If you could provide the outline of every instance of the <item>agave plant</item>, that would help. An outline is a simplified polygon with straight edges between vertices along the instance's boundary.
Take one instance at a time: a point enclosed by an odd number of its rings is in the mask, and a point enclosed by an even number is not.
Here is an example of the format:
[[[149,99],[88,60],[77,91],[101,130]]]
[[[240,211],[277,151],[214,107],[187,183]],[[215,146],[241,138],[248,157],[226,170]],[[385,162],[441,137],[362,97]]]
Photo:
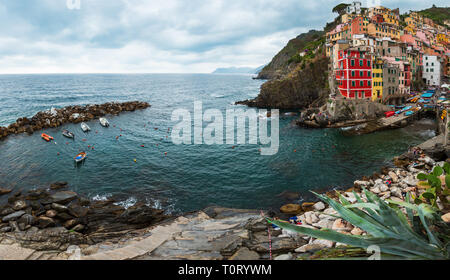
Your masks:
[[[443,243],[434,231],[430,229],[430,222],[441,220],[434,208],[427,204],[416,205],[409,203],[409,194],[406,202],[384,201],[374,194],[364,189],[367,199],[367,203],[353,191],[358,203],[352,204],[339,194],[340,203],[324,195],[313,193],[337,211],[341,218],[369,233],[365,236],[348,235],[329,229],[318,230],[267,219],[271,223],[285,229],[317,238],[329,240],[365,249],[374,246],[378,246],[382,258],[419,259],[449,259],[448,244]],[[398,206],[406,207],[406,216]]]

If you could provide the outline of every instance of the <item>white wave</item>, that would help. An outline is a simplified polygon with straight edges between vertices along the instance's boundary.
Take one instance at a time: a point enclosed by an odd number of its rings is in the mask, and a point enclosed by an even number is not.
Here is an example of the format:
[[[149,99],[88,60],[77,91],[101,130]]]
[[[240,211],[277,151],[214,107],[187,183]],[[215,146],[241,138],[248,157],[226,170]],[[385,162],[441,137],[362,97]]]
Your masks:
[[[119,202],[114,203],[115,205],[125,207],[123,208],[127,209],[133,206],[137,203],[137,199],[134,197],[129,197],[127,200]]]
[[[92,199],[92,200],[97,201],[105,201],[109,199],[110,197],[111,199],[112,194],[108,194],[100,195],[99,194],[95,195]]]

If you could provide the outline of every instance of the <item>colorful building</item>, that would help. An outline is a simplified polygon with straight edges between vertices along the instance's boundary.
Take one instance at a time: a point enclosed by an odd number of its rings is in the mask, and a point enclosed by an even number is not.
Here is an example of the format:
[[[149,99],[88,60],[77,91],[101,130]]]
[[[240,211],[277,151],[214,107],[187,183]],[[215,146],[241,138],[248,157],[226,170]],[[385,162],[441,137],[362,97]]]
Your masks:
[[[376,58],[371,61],[373,61],[372,72],[372,101],[374,101],[379,100],[383,98],[383,67],[384,61],[380,58]]]
[[[335,75],[340,93],[343,97],[351,99],[370,99],[372,96],[372,63],[371,55],[365,52],[352,49],[343,50],[338,53],[338,68],[335,69]]]

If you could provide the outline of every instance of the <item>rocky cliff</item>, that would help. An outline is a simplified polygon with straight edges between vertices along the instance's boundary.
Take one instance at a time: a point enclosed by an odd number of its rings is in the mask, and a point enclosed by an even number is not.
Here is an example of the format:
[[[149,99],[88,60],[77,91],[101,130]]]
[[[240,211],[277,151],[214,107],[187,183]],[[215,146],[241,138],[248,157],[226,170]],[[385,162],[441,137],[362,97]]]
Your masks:
[[[296,67],[287,75],[280,79],[272,80],[267,82],[262,85],[260,93],[256,99],[243,101],[236,103],[247,105],[251,107],[286,109],[300,109],[312,106],[320,106],[324,104],[329,94],[328,85],[328,67],[329,59],[325,57],[323,51],[318,51],[312,59],[308,59],[296,64]]]

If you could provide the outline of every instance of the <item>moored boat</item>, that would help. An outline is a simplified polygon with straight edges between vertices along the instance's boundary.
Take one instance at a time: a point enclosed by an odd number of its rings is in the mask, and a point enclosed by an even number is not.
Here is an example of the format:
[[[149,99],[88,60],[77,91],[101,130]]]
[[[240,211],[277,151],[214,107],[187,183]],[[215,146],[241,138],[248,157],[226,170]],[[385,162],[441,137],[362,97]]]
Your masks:
[[[82,132],[87,132],[91,130],[90,128],[86,123],[82,122],[81,125],[81,129],[84,131]]]
[[[102,117],[103,118],[99,118],[100,124],[104,127],[109,127],[110,124],[109,123],[107,119]]]
[[[73,133],[68,130],[63,130],[62,135],[68,138],[74,139],[73,138],[75,137],[74,133]]]
[[[75,162],[78,163],[84,161],[87,156],[87,153],[86,152],[82,152],[80,153],[74,157]]]

